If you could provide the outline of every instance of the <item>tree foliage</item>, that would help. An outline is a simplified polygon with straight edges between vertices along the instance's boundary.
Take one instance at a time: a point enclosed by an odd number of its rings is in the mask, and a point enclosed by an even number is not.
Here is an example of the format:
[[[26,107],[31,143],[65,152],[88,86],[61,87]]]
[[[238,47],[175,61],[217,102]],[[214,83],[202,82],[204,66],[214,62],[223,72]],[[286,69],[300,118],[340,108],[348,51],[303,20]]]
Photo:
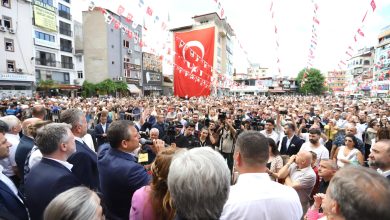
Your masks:
[[[104,95],[116,95],[115,92],[124,93],[127,91],[127,83],[123,81],[114,81],[110,79],[106,79],[106,80],[96,84],[91,83],[87,81],[84,81],[82,95],[85,97],[90,97],[97,94]]]
[[[55,81],[48,79],[50,80],[40,80],[38,83],[38,88],[43,89],[45,92],[45,96],[46,96],[50,95],[47,93],[49,93],[49,89],[54,88],[52,87],[56,84]]]
[[[309,69],[304,69],[300,71],[297,77],[297,81],[299,89],[299,92],[305,94],[310,94],[319,95],[323,93],[327,89],[324,87],[325,77],[321,74],[320,70],[313,68]],[[305,73],[306,72],[307,72],[306,77],[304,77]],[[301,82],[304,81],[304,83]]]
[[[82,96],[85,97],[90,97],[96,94],[96,85],[85,80],[82,86]]]

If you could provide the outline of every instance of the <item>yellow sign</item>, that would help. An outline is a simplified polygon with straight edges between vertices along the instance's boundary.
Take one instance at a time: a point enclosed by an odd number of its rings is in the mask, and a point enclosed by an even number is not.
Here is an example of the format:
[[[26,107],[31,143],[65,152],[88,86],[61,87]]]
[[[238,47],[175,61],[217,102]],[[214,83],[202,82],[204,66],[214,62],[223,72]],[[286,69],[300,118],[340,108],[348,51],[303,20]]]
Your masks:
[[[140,153],[138,156],[138,163],[148,162],[148,154],[146,153]]]
[[[43,8],[38,6],[34,5],[34,13],[35,25],[49,30],[52,31],[56,32],[57,30],[56,13]]]

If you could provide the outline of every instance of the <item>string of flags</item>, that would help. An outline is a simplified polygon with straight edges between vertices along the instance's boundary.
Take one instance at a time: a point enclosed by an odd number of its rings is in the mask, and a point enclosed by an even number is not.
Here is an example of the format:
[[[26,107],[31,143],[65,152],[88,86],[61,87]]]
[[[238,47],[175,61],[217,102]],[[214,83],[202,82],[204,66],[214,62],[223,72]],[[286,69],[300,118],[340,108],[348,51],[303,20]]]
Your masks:
[[[312,29],[310,45],[308,59],[306,68],[311,68],[313,65],[313,61],[315,58],[315,53],[317,46],[317,31],[320,23],[318,17],[317,10],[318,12],[318,4],[313,0],[312,0],[314,11]]]
[[[274,20],[275,15],[274,8],[274,1],[271,1],[270,10],[272,20],[274,25],[275,41],[275,48],[277,55],[276,59],[278,71],[279,75],[281,75],[280,63],[279,52],[279,39],[278,30],[275,19]]]
[[[365,35],[363,31],[364,25],[364,23],[366,20],[368,14],[372,9],[372,13],[374,13],[376,6],[375,0],[371,0],[370,3],[370,8],[366,9],[359,27],[357,28],[355,33],[353,37],[353,42],[352,44],[348,46],[344,54],[347,56],[343,56],[346,58],[341,59],[337,65],[340,70],[344,68],[342,67],[347,65],[346,62],[354,55],[352,55],[354,51],[352,46],[351,45],[356,46],[357,43],[359,39],[365,37]]]

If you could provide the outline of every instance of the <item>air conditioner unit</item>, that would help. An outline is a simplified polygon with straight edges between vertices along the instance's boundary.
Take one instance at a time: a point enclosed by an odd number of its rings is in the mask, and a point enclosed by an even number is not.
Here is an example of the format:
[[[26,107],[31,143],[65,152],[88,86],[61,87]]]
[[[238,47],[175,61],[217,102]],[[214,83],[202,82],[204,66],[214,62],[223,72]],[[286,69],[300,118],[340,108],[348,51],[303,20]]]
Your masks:
[[[132,49],[128,49],[127,53],[130,54],[134,53],[133,52],[133,50]]]
[[[18,70],[17,68],[17,72],[20,73],[23,71],[20,67]]]
[[[80,80],[78,79],[74,79],[74,84],[78,85],[79,83],[80,85]]]
[[[8,67],[8,72],[15,72],[15,69],[9,68]]]
[[[3,26],[0,26],[0,31],[5,32],[6,30],[7,29]]]
[[[15,34],[15,33],[14,29],[11,28],[7,30],[9,30],[9,33],[14,34]]]

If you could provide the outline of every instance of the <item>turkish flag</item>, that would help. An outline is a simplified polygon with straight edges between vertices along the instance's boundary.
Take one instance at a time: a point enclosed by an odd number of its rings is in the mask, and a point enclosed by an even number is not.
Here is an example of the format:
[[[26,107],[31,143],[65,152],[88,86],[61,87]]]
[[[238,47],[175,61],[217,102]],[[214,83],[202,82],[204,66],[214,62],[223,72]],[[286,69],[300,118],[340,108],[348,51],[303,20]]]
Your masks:
[[[179,97],[208,96],[210,95],[210,88],[202,86],[193,80],[191,76],[198,77],[201,79],[200,81],[210,84],[212,73],[212,68],[208,68],[213,66],[214,54],[215,27],[209,28],[185,32],[177,32],[174,34],[175,44],[175,66],[178,67],[174,69],[174,95]]]

